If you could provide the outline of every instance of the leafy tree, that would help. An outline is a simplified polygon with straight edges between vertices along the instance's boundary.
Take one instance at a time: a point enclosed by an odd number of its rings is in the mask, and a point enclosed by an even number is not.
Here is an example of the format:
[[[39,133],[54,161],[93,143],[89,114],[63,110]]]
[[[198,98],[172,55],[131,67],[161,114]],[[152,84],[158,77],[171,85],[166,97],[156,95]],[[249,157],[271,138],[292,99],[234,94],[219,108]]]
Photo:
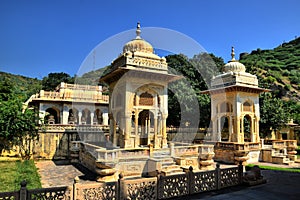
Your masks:
[[[11,83],[8,86],[9,89],[6,91],[5,95],[1,95],[0,104],[0,154],[4,148],[8,150],[16,146],[18,146],[20,150],[20,154],[23,159],[29,159],[31,154],[31,147],[32,141],[38,137],[38,130],[36,126],[36,123],[38,119],[38,115],[34,109],[24,108],[22,99],[17,91]]]
[[[284,104],[283,100],[276,98],[270,93],[262,93],[260,97],[260,111],[261,115],[260,122],[260,131],[263,135],[264,137],[270,134],[272,128],[275,132],[281,128],[287,123],[290,116],[288,111]]]
[[[58,73],[49,73],[48,76],[44,77],[42,80],[42,89],[45,90],[55,90],[55,89],[61,82],[70,83],[74,83],[74,78],[69,75],[69,74],[62,72]]]
[[[168,64],[170,73],[184,76],[182,80],[177,81],[174,83],[169,84],[168,100],[169,104],[169,109],[168,125],[180,126],[182,123],[186,123],[186,121],[182,121],[182,119],[194,119],[189,121],[190,125],[204,127],[208,127],[210,120],[210,98],[208,95],[204,95],[200,94],[200,91],[208,89],[208,86],[212,77],[217,74],[224,65],[223,59],[217,57],[212,54],[202,53],[195,55],[192,59],[188,59],[185,55],[180,54],[178,55],[171,55],[166,57]],[[199,121],[195,122],[197,118]]]

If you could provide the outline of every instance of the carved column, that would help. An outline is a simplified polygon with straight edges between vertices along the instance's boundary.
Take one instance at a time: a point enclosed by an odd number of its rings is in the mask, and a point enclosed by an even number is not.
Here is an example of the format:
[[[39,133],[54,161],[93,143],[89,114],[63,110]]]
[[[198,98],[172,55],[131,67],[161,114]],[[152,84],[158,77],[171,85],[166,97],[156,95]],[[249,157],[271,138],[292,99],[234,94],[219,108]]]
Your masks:
[[[221,119],[219,116],[217,119],[217,136],[216,140],[219,142],[221,142],[221,129],[222,131],[221,126]]]
[[[229,127],[229,142],[232,142],[233,140],[232,136],[233,138],[233,129],[232,131],[233,128],[232,123],[233,125],[232,121],[232,117],[230,114],[229,119],[229,125],[228,123]]]
[[[138,109],[136,109],[135,112],[135,122],[134,120],[135,128],[135,147],[138,147],[140,144],[139,139],[140,141],[140,137],[138,133],[138,118],[139,114],[138,113]]]
[[[93,123],[94,121],[93,122],[94,116],[94,112],[91,112],[90,115],[91,121],[91,125],[95,124]]]
[[[109,115],[110,125],[110,135],[112,135],[113,139],[113,143],[116,147],[117,145],[117,141],[116,126],[116,122],[113,116],[114,115],[110,113]]]
[[[240,133],[241,135],[240,131],[241,133],[240,126],[241,128],[240,121],[241,123],[240,117],[237,117],[236,120],[236,130],[237,128],[236,137],[236,142],[240,142]]]
[[[168,115],[166,114],[162,114],[162,148],[167,148],[167,139],[166,124],[166,120]]]
[[[132,147],[131,140],[130,142],[131,128],[131,114],[132,113],[128,112],[125,114],[124,121],[123,119],[125,127],[123,127],[125,132],[124,133],[124,146],[125,148]]]
[[[82,112],[83,111],[79,111],[78,114],[78,124],[80,125],[81,124]]]
[[[158,139],[157,134],[158,136],[157,129],[157,124],[158,124],[157,120],[157,116],[155,113],[154,122],[154,148],[158,148],[159,146],[158,141]]]

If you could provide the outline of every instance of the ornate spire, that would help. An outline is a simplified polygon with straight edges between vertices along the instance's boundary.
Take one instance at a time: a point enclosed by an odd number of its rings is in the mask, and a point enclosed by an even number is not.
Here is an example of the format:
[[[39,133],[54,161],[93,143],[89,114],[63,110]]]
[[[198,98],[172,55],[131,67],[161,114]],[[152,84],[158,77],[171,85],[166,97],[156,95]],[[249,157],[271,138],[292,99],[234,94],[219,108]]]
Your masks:
[[[235,56],[234,47],[232,45],[231,52],[231,61],[235,61]]]
[[[136,29],[137,27],[136,32],[136,39],[141,39],[140,34],[141,34],[140,25],[140,21],[139,23],[138,21],[137,25]]]

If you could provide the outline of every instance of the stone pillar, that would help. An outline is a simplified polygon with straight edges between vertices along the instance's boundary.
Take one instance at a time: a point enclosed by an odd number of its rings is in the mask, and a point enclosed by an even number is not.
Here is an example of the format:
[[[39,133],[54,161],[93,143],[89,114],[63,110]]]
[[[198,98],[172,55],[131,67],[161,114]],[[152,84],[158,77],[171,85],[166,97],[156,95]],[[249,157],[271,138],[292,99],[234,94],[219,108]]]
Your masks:
[[[254,127],[255,121],[255,119],[251,117],[251,121],[250,134],[251,142],[256,142],[256,132]]]
[[[161,144],[162,148],[167,148],[167,138],[166,125],[166,121],[168,114],[162,114],[162,146]]]
[[[216,140],[219,142],[221,142],[221,118],[217,118],[217,135]]]
[[[107,127],[109,119],[108,113],[102,113],[102,117],[103,121],[102,125],[106,125]]]
[[[157,120],[157,116],[155,113],[154,122],[154,148],[159,148],[158,140],[158,136],[157,129],[158,131],[157,127],[158,121]]]
[[[131,128],[131,113],[129,112],[125,114],[125,117],[123,117],[123,123],[122,127],[124,130],[124,148],[128,148],[132,147],[131,140],[130,142]]]
[[[239,120],[241,120],[240,125],[241,123],[241,132],[240,130],[239,138],[238,142],[240,143],[244,143],[244,117],[243,117]]]
[[[64,105],[63,104],[63,108],[62,117],[61,115],[62,119],[61,123],[64,124],[68,124],[68,120],[69,114],[68,107]]]
[[[91,121],[91,125],[95,124],[94,123],[94,112],[91,112],[90,115]]]
[[[80,125],[81,124],[82,112],[83,111],[79,111],[78,114],[78,124]]]
[[[40,109],[39,114],[39,119],[40,117],[39,124],[43,124],[44,122],[45,117],[46,113],[45,111]]]
[[[136,109],[135,112],[135,119],[134,123],[135,127],[135,132],[134,130],[135,134],[135,145],[133,146],[138,147],[140,144],[140,140],[139,142],[140,138],[138,132],[138,109]]]
[[[232,142],[233,140],[232,136],[233,138],[233,132],[232,128],[233,130],[232,121],[232,116],[229,116],[229,142]]]
[[[259,118],[255,118],[255,123],[256,137],[256,142],[259,142],[260,141],[259,130]]]
[[[240,124],[241,122],[240,117],[237,117],[236,120],[236,130],[237,128],[236,137],[236,142],[240,142],[240,136],[241,132],[240,134],[241,130],[240,131],[241,125]]]

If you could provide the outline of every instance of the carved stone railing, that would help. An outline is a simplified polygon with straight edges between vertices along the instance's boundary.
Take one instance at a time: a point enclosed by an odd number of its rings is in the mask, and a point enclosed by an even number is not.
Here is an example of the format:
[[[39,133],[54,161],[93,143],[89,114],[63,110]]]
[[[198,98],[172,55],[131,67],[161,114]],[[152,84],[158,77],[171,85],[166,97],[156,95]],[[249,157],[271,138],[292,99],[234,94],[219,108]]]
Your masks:
[[[111,199],[111,200],[115,199],[119,199],[118,196],[119,186],[118,182],[95,183],[86,184],[82,183],[79,183],[79,179],[77,176],[74,181],[74,186],[73,184],[74,191],[74,195],[73,199],[76,200],[92,200],[96,199],[107,200]]]
[[[78,101],[105,102],[109,103],[109,96],[100,94],[95,91],[86,91],[74,90],[69,94],[67,94],[54,91],[42,91],[39,93],[34,95],[32,99],[33,100],[43,99],[46,100],[59,100]]]
[[[259,150],[261,147],[260,143],[254,142],[249,142],[248,144],[250,152],[252,150]]]
[[[107,125],[81,125],[63,124],[54,124],[50,125],[46,125],[40,129],[42,130],[40,131],[51,132],[58,132],[56,131],[63,132],[71,132],[69,131],[75,132],[73,131],[80,132],[97,132],[101,131],[105,132],[109,132],[109,126]]]
[[[20,192],[18,191],[14,191],[16,192],[0,192],[0,200],[16,200],[20,199]]]
[[[284,140],[286,148],[287,147],[296,149],[297,147],[297,140]]]
[[[218,163],[216,169],[208,171],[194,172],[192,166],[184,173],[168,176],[163,176],[158,173],[157,177],[147,178],[135,178],[125,179],[121,173],[116,181],[102,182],[89,182],[81,183],[78,177],[75,178],[73,186],[56,187],[27,190],[26,183],[22,182],[20,191],[0,193],[0,200],[5,200],[9,199],[20,200],[18,199],[27,200],[54,199],[71,200],[95,200],[93,199],[110,200],[137,199],[147,199],[151,200],[172,198],[190,195],[199,193],[219,190],[223,188],[230,187],[242,184],[243,174],[243,167],[241,164],[236,167],[222,169]]]
[[[189,194],[189,178],[188,174],[178,174],[180,175],[162,176],[160,178],[158,184],[158,199],[165,199],[175,197],[184,196]]]
[[[153,199],[153,200],[157,199],[157,189],[158,181],[156,177],[150,178],[143,178],[131,179],[127,180],[122,178],[119,180],[121,192],[120,193],[120,199],[149,199],[149,200]]]
[[[282,140],[274,140],[272,143],[272,148],[277,149],[282,149],[286,148],[285,142]]]
[[[235,147],[233,142],[220,142],[216,143],[216,148],[219,149],[234,150],[235,150]]]
[[[199,153],[198,147],[201,145],[190,145],[178,146],[175,144],[174,146],[170,145],[170,146],[174,148],[170,148],[171,150],[171,155],[175,157],[180,157],[185,156],[183,157],[190,156],[198,156],[198,151]]]
[[[73,190],[72,186],[70,187],[65,186],[61,187],[42,188],[38,189],[34,189],[28,190],[26,186],[27,186],[27,182],[26,181],[22,181],[20,185],[21,185],[21,187],[19,191],[11,192],[6,192],[0,193],[0,200],[32,200],[51,199],[72,200],[73,200],[73,194],[72,190]]]

